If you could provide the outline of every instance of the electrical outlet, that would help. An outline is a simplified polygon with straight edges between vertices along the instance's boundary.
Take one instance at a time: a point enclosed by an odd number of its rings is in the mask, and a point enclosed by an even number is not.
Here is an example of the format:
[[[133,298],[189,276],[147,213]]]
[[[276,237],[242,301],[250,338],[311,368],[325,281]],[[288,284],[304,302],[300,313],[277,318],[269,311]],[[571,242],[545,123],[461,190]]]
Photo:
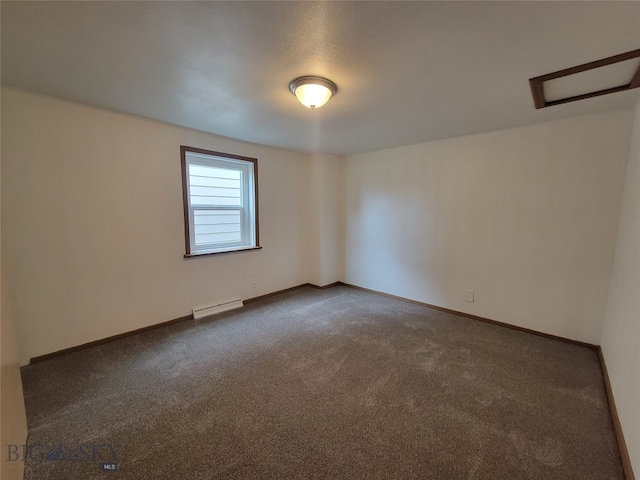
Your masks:
[[[465,301],[470,302],[474,302],[474,291],[472,290],[467,289],[466,291],[465,289]]]
[[[254,289],[256,288],[257,284],[256,279],[252,279],[251,282],[251,288]]]

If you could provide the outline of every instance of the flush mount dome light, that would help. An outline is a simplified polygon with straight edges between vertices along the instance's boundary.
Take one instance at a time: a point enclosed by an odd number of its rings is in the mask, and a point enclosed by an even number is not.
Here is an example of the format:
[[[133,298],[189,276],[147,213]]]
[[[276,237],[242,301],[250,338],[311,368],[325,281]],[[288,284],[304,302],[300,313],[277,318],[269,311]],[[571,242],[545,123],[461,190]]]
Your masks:
[[[303,105],[312,109],[318,108],[324,105],[331,97],[337,93],[337,86],[331,81],[322,77],[312,76],[303,76],[292,81],[289,86],[290,91],[294,94]]]

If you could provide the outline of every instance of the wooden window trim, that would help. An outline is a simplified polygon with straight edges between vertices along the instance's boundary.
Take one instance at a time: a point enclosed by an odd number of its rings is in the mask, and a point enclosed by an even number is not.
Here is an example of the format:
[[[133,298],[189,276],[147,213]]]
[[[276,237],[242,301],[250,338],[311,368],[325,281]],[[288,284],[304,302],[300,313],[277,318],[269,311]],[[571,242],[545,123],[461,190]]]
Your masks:
[[[231,254],[240,252],[261,249],[259,231],[259,207],[258,184],[258,162],[257,158],[248,157],[182,145],[180,147],[182,177],[183,197],[184,231],[185,237],[185,253],[184,258],[193,258],[207,256],[226,254]],[[246,246],[234,249],[223,250],[211,252],[191,252],[189,216],[189,199],[187,165],[187,161],[186,157],[188,152],[196,153],[250,162],[253,164],[254,174],[254,216],[255,246]]]

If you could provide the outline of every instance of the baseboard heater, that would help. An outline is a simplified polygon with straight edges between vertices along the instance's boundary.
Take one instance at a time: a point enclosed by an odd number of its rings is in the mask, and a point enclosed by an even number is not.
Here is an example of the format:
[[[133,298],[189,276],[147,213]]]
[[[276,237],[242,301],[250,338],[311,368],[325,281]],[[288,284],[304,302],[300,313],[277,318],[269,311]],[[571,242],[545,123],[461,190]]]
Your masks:
[[[236,299],[225,302],[210,305],[198,307],[193,307],[193,315],[194,319],[200,319],[200,318],[216,314],[234,309],[240,308],[243,306],[243,302],[241,298]]]

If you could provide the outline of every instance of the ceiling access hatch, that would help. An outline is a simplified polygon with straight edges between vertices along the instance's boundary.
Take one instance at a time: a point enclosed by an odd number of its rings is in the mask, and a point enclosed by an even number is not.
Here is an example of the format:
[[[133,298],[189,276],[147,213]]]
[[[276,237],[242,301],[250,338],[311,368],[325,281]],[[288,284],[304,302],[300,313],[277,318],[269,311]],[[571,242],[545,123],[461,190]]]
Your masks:
[[[640,87],[640,49],[632,51],[529,79],[532,94],[535,108],[538,109],[627,90]]]

